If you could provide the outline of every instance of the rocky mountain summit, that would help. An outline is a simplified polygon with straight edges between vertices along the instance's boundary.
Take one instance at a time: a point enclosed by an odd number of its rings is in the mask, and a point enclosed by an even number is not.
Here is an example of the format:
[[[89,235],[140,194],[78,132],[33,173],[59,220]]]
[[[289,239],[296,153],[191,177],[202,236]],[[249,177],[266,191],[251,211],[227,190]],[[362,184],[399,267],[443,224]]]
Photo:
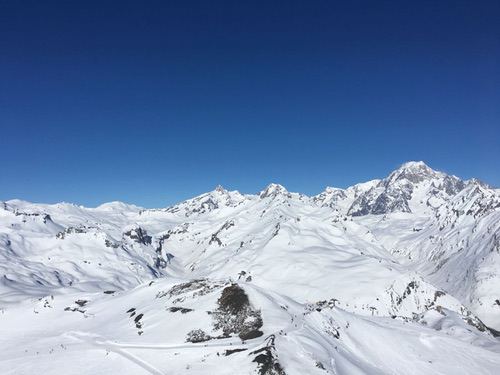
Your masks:
[[[450,176],[440,172],[435,171],[422,162],[410,162],[404,164],[387,177],[383,179],[375,186],[357,198],[352,204],[348,213],[353,216],[361,216],[371,214],[377,215],[395,212],[412,212],[411,201],[417,198],[424,198],[438,197],[444,199],[448,198],[442,194],[449,196],[455,195],[465,187],[465,183],[455,176]]]

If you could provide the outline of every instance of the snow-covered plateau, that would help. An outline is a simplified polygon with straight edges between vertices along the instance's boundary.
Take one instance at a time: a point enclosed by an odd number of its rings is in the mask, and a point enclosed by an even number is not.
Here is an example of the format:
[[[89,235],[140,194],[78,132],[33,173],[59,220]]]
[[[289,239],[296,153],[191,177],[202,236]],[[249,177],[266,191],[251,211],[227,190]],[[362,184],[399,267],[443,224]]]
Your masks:
[[[217,186],[215,190],[167,208],[147,209],[115,201],[92,209],[67,203],[37,204],[19,200],[0,201],[0,374],[291,374],[500,374],[500,191],[476,179],[466,180],[434,170],[422,162],[407,162],[383,179],[366,182],[344,189],[330,187],[313,197],[287,191],[282,185],[272,184],[256,195],[246,195]]]

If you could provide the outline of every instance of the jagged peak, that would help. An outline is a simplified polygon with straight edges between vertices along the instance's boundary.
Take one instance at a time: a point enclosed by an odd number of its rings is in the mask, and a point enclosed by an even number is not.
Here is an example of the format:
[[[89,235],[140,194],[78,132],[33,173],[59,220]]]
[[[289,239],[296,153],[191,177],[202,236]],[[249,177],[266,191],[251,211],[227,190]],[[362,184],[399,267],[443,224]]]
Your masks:
[[[228,190],[223,186],[219,184],[211,191],[209,191],[198,196],[193,199],[207,197],[211,197],[215,199],[220,199],[218,198],[226,199],[230,197],[236,198],[239,197],[244,197],[244,195],[237,190]]]
[[[219,184],[215,187],[214,191],[220,193],[225,193],[229,192],[221,185]]]
[[[311,197],[313,202],[317,204],[319,203],[322,207],[331,207],[333,208],[338,201],[343,199],[347,197],[345,189],[327,186],[322,192],[315,196]]]
[[[262,200],[262,198],[270,197],[274,197],[278,195],[289,195],[289,193],[285,187],[279,184],[275,183],[270,183],[264,190],[260,192],[259,196]]]
[[[469,186],[477,186],[477,185],[485,189],[492,189],[492,186],[476,178],[472,178],[468,180],[467,179],[466,184]]]
[[[200,214],[210,212],[217,209],[225,207],[234,207],[249,198],[236,190],[229,191],[220,185],[217,185],[214,190],[201,194],[189,199],[180,202],[165,208],[164,211],[172,213],[180,212],[188,216],[195,214]]]
[[[322,191],[322,192],[312,197],[314,199],[319,199],[323,200],[324,199],[328,199],[334,197],[345,196],[345,189],[328,186]]]

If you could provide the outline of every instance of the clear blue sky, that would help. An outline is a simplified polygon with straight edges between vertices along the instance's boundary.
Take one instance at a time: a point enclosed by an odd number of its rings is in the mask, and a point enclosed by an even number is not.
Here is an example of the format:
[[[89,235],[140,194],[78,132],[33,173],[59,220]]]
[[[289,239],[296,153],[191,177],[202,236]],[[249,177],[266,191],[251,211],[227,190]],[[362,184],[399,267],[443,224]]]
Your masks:
[[[222,185],[245,192],[256,192],[272,181],[285,185],[289,190],[315,194],[328,185],[341,187],[385,175],[406,160],[425,160],[430,166],[465,178],[476,177],[500,186],[500,1],[226,1],[0,1],[0,9],[0,199],[17,198],[42,202],[68,201],[93,206],[109,200],[121,200],[149,207],[166,205]]]

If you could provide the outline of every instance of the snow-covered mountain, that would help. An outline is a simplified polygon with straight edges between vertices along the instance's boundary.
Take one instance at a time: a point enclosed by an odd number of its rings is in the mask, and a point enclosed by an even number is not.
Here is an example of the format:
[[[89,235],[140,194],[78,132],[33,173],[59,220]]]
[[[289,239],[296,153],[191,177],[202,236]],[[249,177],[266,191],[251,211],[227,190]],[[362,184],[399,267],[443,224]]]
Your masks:
[[[52,205],[36,204],[15,200],[0,202],[0,315],[1,341],[0,368],[2,373],[29,374],[34,372],[88,374],[110,373],[197,374],[324,374],[367,374],[496,373],[500,365],[500,341],[496,337],[500,328],[500,192],[475,179],[468,181],[434,170],[421,162],[408,162],[385,177],[343,189],[329,187],[314,197],[288,191],[280,184],[271,184],[256,195],[245,195],[219,186],[213,191],[163,209],[146,209],[114,201],[92,209],[65,203]]]

